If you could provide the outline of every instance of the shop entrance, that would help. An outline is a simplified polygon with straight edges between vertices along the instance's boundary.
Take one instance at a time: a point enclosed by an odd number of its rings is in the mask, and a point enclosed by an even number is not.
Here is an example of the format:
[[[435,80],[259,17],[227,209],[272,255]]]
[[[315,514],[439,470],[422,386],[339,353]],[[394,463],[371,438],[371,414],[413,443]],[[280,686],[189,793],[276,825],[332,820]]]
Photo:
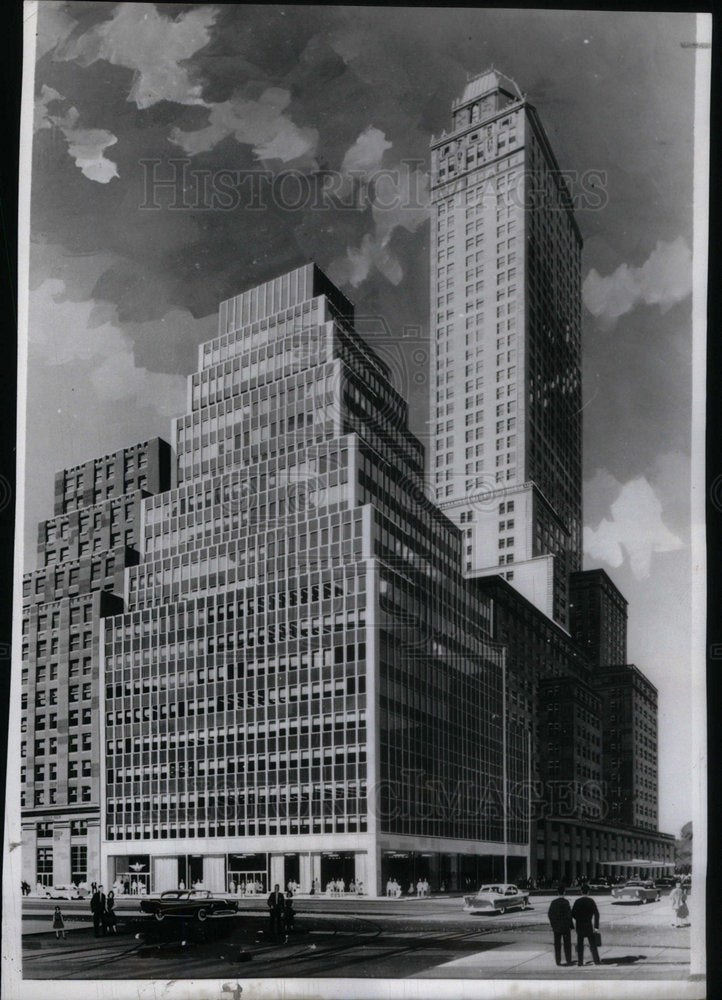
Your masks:
[[[296,884],[300,884],[300,859],[298,853],[286,853],[284,856],[284,879],[283,892],[287,890],[290,882]]]
[[[267,870],[267,855],[263,853],[244,853],[228,855],[228,891],[240,895],[252,895],[266,892],[268,883]]]
[[[355,879],[355,854],[351,852],[321,852],[321,892],[348,891],[351,881]],[[332,888],[334,882],[339,888]],[[339,885],[343,881],[343,890]]]
[[[150,859],[148,855],[130,855],[128,856],[116,856],[115,861],[115,870],[111,871],[113,891],[125,895],[144,895],[150,893]]]

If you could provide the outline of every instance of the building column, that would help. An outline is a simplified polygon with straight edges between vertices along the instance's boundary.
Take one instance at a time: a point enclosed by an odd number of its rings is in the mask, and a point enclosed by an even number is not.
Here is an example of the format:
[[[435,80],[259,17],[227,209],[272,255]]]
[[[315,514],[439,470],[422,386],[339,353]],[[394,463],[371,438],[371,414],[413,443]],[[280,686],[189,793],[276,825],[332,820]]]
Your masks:
[[[368,855],[366,851],[355,852],[355,877],[357,885],[361,881],[364,894],[368,895],[371,888],[369,882],[367,871],[367,863]]]
[[[71,883],[70,823],[70,819],[58,819],[53,821],[53,885],[66,885]]]
[[[589,845],[589,839],[586,827],[582,826],[578,828],[579,850],[581,870],[588,875],[593,867],[592,862],[587,860],[587,856]]]
[[[584,874],[583,866],[578,859],[579,843],[577,824],[568,827],[569,841],[570,869],[570,879],[573,880],[578,874]]]
[[[22,856],[22,877],[30,886],[34,893],[37,880],[37,840],[36,825],[33,821],[32,823],[23,824],[22,831],[22,844],[21,848]]]
[[[312,861],[310,853],[301,853],[299,857],[299,874],[300,890],[303,894],[309,892],[312,885]]]
[[[102,883],[107,887],[112,884],[108,871],[101,872],[101,830],[100,817],[88,819],[86,840],[87,852],[87,879],[88,885],[94,881]]]
[[[311,884],[316,881],[319,887],[319,891],[323,891],[323,887],[321,884],[321,856],[319,852],[315,852],[310,855],[310,864]]]
[[[553,879],[552,863],[553,852],[552,843],[551,821],[547,818],[544,822],[545,861],[544,877],[548,880]]]
[[[273,891],[273,888],[277,883],[283,890],[285,869],[284,866],[284,853],[279,854],[271,854],[270,859],[270,891]]]
[[[458,854],[454,852],[449,855],[449,869],[450,873],[449,884],[449,888],[455,890],[461,888],[459,884],[458,867]]]

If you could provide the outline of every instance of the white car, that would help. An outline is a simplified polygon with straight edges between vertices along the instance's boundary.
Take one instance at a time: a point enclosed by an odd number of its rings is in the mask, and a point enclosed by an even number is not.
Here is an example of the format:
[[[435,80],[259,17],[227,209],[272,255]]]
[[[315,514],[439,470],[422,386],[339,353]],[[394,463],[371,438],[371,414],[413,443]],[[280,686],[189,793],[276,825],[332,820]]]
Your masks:
[[[488,913],[495,912],[503,914],[508,910],[517,908],[526,909],[529,904],[529,893],[521,890],[514,884],[495,883],[482,886],[475,895],[468,895],[464,897],[464,911],[472,913]]]
[[[72,884],[68,885],[58,885],[45,887],[44,892],[44,898],[53,899],[74,900],[87,898],[89,895],[88,891],[79,888]]]

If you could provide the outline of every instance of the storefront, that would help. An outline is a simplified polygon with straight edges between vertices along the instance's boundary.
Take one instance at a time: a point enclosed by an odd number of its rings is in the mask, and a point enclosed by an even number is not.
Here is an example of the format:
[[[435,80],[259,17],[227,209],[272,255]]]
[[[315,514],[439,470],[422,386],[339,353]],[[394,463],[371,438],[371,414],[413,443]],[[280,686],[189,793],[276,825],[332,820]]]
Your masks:
[[[430,892],[449,891],[460,891],[476,889],[483,883],[504,880],[504,860],[502,855],[481,855],[435,852],[409,852],[388,850],[382,853],[381,875],[382,893],[386,891],[386,885],[389,880],[396,880],[403,894],[415,893],[418,880],[428,881]],[[526,858],[509,855],[507,859],[507,881],[514,882],[525,875]]]

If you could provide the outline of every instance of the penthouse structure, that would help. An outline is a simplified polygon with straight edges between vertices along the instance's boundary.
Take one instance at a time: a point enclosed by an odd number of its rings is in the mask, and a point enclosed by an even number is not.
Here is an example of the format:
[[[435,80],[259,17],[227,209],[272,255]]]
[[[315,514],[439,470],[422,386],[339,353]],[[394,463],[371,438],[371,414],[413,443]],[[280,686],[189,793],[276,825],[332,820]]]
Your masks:
[[[433,428],[430,467],[440,508],[465,532],[464,570],[467,576],[503,574],[524,596],[561,625],[568,626],[568,573],[581,569],[581,236],[573,213],[571,199],[537,112],[513,82],[493,68],[470,81],[453,107],[451,131],[431,140],[431,195],[434,208],[431,244],[431,337],[435,348],[431,366],[430,422]]]

